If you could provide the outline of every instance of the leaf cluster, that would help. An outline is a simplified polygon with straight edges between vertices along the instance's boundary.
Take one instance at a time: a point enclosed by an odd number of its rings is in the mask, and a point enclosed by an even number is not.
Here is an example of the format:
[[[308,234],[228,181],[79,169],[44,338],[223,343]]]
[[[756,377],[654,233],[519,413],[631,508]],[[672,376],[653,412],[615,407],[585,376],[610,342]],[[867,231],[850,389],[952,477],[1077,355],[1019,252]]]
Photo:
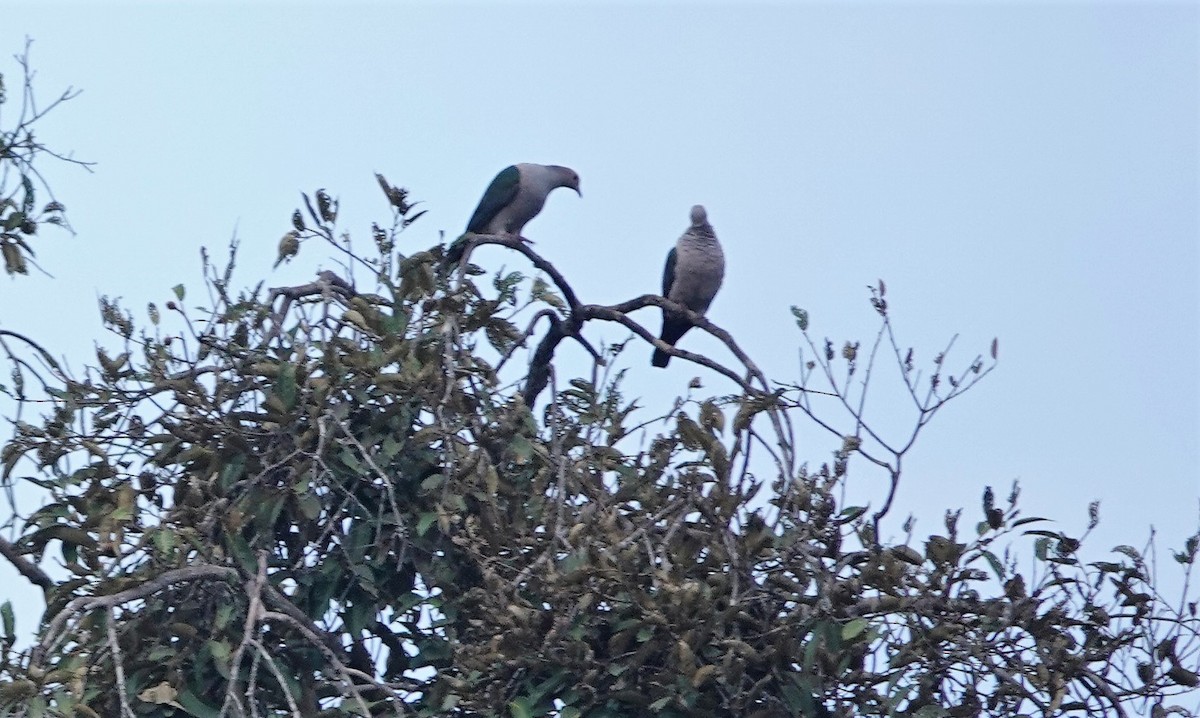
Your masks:
[[[27,274],[35,253],[30,243],[43,225],[54,225],[71,230],[65,215],[65,206],[55,198],[40,168],[46,156],[88,168],[89,163],[79,161],[50,149],[37,138],[34,131],[42,118],[59,105],[79,94],[70,88],[47,104],[39,104],[34,94],[33,73],[29,64],[29,40],[24,52],[16,57],[22,72],[19,90],[19,105],[10,126],[4,105],[13,101],[8,94],[4,76],[0,73],[0,252],[8,275]]]

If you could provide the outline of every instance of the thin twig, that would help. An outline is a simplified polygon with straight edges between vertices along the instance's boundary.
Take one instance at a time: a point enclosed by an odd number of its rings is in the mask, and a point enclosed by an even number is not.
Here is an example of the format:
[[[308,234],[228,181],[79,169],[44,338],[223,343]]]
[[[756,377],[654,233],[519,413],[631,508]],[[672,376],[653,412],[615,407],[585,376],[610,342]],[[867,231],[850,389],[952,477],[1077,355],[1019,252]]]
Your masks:
[[[263,620],[281,622],[290,625],[298,631],[323,653],[328,661],[341,676],[343,683],[350,692],[365,716],[372,715],[365,701],[350,678],[352,674],[366,679],[370,683],[379,685],[375,678],[355,669],[347,667],[316,633],[304,622],[300,622],[288,615],[270,611],[262,612]]]
[[[106,630],[109,647],[111,651],[114,665],[117,692],[122,713],[129,718],[136,718],[129,703],[127,694],[128,690],[125,677],[121,652],[115,629],[116,617],[114,609],[110,606],[107,610]]]

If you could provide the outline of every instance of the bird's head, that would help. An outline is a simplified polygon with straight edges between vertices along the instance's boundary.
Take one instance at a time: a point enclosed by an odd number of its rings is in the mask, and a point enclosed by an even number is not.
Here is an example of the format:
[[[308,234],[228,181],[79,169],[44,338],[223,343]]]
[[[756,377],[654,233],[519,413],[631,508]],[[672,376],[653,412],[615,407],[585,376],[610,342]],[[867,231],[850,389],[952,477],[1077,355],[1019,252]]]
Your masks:
[[[695,205],[691,208],[690,215],[690,219],[693,226],[697,226],[707,224],[707,217],[705,208],[701,205]]]
[[[581,198],[582,194],[580,188],[580,177],[575,171],[569,168],[560,166],[553,166],[559,176],[559,186],[573,189]]]

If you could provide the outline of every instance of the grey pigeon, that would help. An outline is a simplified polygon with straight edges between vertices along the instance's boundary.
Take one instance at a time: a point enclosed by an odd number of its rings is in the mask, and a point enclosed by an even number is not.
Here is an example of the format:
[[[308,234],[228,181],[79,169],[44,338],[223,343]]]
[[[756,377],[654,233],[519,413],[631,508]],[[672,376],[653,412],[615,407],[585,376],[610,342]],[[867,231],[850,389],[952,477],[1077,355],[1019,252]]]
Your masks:
[[[723,252],[712,227],[708,222],[704,206],[696,205],[690,210],[691,225],[678,240],[668,255],[663,278],[663,297],[677,302],[702,315],[706,312],[722,283],[725,265]],[[691,322],[677,313],[664,309],[663,327],[659,339],[672,346],[692,327]],[[670,355],[656,348],[651,363],[656,367],[666,367],[670,359]]]
[[[497,175],[486,190],[468,224],[467,231],[482,234],[507,234],[519,236],[525,225],[541,211],[549,193],[560,186],[574,189],[581,196],[579,175],[573,170],[563,166],[522,163],[505,168]]]
[[[575,190],[581,197],[579,175],[573,170],[563,166],[521,163],[506,168],[497,174],[485,191],[468,224],[466,233],[509,235],[519,237],[525,225],[540,212],[549,193],[559,187],[568,187]],[[467,246],[467,237],[460,237],[451,244],[445,260],[450,264],[458,264]]]

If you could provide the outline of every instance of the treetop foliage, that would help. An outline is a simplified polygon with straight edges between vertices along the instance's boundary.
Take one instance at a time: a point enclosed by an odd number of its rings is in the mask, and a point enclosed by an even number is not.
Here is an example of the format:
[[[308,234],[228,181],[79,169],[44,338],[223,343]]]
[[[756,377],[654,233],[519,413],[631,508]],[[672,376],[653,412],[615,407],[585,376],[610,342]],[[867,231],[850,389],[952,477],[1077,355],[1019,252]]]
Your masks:
[[[631,315],[667,301],[651,294],[614,306],[585,305],[550,261],[517,240],[470,236],[462,260],[449,265],[442,245],[403,255],[398,238],[420,215],[407,191],[379,177],[392,217],[372,227],[370,252],[355,250],[338,223],[338,202],[324,190],[305,197],[280,245],[280,260],[295,261],[312,242],[334,248],[345,264],[303,286],[238,288],[232,280],[236,246],[221,264],[206,255],[204,295],[198,300],[182,287],[141,319],[114,300],[101,300],[102,320],[114,338],[78,376],[50,363],[16,367],[46,387],[52,407],[37,419],[18,419],[0,458],[5,483],[29,482],[45,492],[45,505],[10,522],[16,538],[0,542],[3,555],[45,592],[47,607],[31,647],[19,648],[13,607],[1,606],[0,714],[12,716],[482,716],[594,718],[637,716],[964,716],[1186,714],[1178,704],[1196,684],[1197,624],[1194,598],[1173,604],[1155,590],[1154,563],[1133,547],[1119,546],[1108,561],[1083,560],[1081,542],[1020,511],[1017,486],[1001,496],[986,487],[979,508],[950,511],[934,534],[886,541],[903,461],[925,425],[996,366],[997,346],[956,366],[948,348],[924,363],[896,337],[883,281],[870,288],[879,329],[869,341],[841,344],[811,336],[807,312],[793,310],[808,361],[794,384],[771,383],[727,333],[696,314],[690,318],[729,347],[736,369],[676,347],[670,352],[732,379],[739,391],[727,396],[690,395],[662,411],[640,406],[623,391],[623,351],[656,341]],[[865,391],[890,366],[915,414],[911,430],[896,438],[877,431],[864,411]],[[539,274],[489,273],[469,261],[474,246],[499,244],[528,260]],[[844,485],[850,470],[881,473],[891,490],[879,507],[858,503]],[[794,440],[797,422],[811,422],[837,439],[832,457],[805,460]],[[562,340],[579,342],[595,358],[590,376],[558,376],[553,353]],[[595,348],[586,331],[597,322],[619,323],[632,333],[626,342]],[[1173,556],[1186,574],[1195,563],[1197,538]],[[520,357],[542,330],[528,367]]]

